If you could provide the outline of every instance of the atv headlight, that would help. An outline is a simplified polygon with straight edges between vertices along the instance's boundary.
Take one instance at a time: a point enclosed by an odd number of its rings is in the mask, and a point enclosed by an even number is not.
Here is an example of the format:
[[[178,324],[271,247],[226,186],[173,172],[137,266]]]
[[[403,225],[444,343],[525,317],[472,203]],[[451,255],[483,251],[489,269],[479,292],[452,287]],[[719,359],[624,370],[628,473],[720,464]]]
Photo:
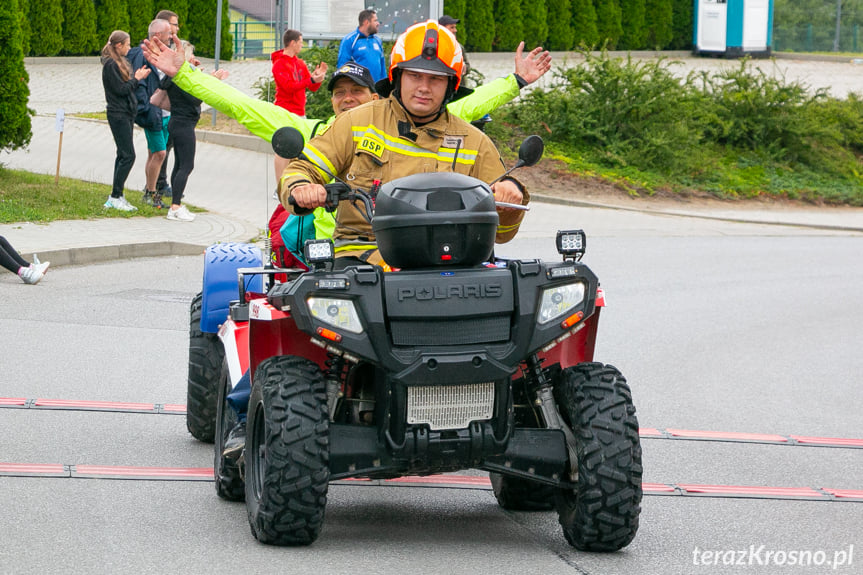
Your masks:
[[[584,300],[585,292],[585,286],[582,282],[574,283],[556,286],[543,290],[541,299],[540,308],[537,321],[540,325],[548,323],[566,313],[577,306]]]
[[[343,330],[354,333],[361,333],[363,328],[354,305],[353,301],[345,299],[331,298],[309,297],[306,301],[309,310],[312,316],[323,322]]]

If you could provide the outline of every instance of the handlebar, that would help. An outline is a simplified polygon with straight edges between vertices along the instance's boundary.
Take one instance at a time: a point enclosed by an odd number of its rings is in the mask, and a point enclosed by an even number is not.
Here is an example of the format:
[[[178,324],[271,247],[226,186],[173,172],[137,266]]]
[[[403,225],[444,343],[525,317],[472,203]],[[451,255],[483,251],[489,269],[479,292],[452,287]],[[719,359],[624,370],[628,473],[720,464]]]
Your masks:
[[[357,200],[362,201],[364,208],[359,210],[367,221],[371,223],[374,212],[374,203],[369,194],[360,189],[354,190],[349,187],[346,183],[340,182],[333,182],[324,185],[326,193],[325,209],[329,212],[335,211],[341,201],[349,201],[356,206]],[[296,202],[294,196],[289,196],[288,202],[294,209],[294,213],[298,215],[305,215],[312,212],[313,209],[300,207]]]

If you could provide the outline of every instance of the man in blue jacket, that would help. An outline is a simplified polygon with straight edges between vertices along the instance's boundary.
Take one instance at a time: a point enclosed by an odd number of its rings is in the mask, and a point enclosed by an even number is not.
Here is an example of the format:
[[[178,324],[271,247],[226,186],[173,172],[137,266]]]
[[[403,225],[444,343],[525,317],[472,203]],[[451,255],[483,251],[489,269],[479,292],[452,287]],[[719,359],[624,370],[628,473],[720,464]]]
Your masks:
[[[375,9],[365,9],[358,14],[359,26],[355,31],[345,36],[341,41],[336,69],[340,68],[349,61],[355,61],[370,71],[375,83],[386,77],[388,73],[381,39],[377,34],[379,26],[379,22]]]

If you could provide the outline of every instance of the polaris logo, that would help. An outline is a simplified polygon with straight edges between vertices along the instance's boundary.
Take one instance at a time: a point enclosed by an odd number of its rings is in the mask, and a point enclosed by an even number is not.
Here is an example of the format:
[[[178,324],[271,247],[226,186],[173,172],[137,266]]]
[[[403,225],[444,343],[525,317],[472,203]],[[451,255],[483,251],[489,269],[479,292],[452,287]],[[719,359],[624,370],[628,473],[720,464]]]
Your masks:
[[[501,297],[503,293],[502,285],[498,283],[491,283],[487,284],[454,284],[443,286],[402,287],[398,289],[398,302],[412,299],[419,301],[437,300],[455,298],[465,299],[472,298],[480,299]]]

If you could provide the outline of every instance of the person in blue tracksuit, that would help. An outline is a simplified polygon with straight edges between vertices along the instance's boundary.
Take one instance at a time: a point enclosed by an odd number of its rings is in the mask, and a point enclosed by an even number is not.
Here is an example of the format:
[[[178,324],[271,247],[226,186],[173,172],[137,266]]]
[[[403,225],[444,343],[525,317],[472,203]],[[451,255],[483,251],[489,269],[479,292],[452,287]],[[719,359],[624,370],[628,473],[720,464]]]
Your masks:
[[[385,61],[382,41],[378,35],[379,21],[375,10],[367,9],[359,13],[359,25],[357,29],[344,37],[341,41],[336,69],[340,68],[349,61],[354,61],[369,70],[376,83],[386,77],[388,72]]]

